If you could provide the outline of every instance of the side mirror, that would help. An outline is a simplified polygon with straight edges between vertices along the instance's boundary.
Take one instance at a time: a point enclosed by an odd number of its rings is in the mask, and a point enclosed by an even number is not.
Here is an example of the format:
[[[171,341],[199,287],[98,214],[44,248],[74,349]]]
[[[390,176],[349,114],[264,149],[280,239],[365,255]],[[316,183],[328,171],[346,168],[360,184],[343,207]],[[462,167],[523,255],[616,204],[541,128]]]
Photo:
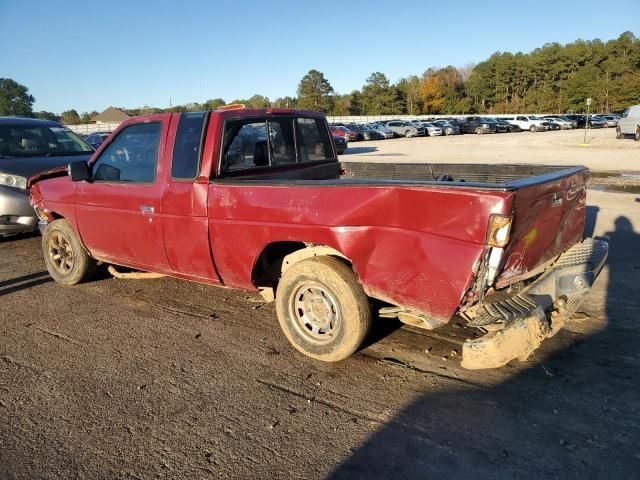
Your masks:
[[[72,182],[73,181],[86,181],[90,180],[90,172],[88,164],[84,161],[77,161],[69,163],[68,168],[68,174]]]

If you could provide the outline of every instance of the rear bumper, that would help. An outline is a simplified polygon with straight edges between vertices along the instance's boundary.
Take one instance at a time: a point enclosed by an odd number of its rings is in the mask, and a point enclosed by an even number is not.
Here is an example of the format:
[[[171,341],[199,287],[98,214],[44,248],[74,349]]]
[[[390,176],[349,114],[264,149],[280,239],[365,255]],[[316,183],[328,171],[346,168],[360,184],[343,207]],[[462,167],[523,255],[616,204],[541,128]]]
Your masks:
[[[463,346],[463,367],[472,369],[493,368],[502,366],[516,358],[524,360],[546,339],[554,335],[564,326],[564,322],[575,313],[594,284],[604,265],[608,254],[608,243],[602,240],[586,239],[560,255],[538,278],[519,293],[493,301],[489,298],[483,303],[474,306],[463,314],[469,321],[470,326],[482,328],[490,332],[477,339],[467,340]]]

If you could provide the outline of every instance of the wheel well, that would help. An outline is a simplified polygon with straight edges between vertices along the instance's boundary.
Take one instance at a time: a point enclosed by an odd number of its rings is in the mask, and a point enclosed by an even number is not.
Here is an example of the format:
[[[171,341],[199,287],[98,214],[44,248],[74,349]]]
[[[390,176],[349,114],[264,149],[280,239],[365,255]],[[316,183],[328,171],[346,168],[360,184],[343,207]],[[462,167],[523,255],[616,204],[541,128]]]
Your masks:
[[[273,288],[279,279],[282,272],[292,264],[304,259],[316,256],[325,256],[327,255],[336,257],[352,267],[351,261],[338,251],[330,247],[318,244],[314,244],[302,242],[283,241],[272,243],[266,246],[255,261],[252,276],[252,281],[256,287],[262,287]]]

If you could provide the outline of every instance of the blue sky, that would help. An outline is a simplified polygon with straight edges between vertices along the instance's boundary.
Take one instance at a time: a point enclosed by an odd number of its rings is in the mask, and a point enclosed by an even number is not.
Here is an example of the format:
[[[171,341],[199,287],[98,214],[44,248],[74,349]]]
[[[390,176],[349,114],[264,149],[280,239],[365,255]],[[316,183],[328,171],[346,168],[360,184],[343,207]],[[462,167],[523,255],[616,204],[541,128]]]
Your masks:
[[[220,97],[228,101],[259,93],[272,98],[295,94],[299,80],[313,67],[323,72],[339,94],[361,87],[371,71],[382,71],[393,81],[410,74],[420,74],[430,66],[462,65],[483,60],[495,51],[527,52],[548,42],[566,43],[579,38],[609,40],[628,30],[640,36],[640,0],[618,0],[614,2],[561,0],[525,2],[483,0],[479,2],[392,1],[298,1],[112,0],[107,2],[65,1],[0,0],[0,77],[9,77],[27,86],[36,98],[35,109],[57,112],[73,107],[80,111],[101,110],[110,105],[129,107],[148,105],[163,106]]]

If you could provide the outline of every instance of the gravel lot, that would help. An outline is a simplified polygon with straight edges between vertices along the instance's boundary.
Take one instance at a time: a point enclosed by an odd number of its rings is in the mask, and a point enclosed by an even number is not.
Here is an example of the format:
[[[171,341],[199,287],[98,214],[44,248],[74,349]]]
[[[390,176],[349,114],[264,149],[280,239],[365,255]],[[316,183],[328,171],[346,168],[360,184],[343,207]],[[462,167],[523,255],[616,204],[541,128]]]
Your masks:
[[[345,154],[341,156],[342,161],[399,162],[485,163],[534,163],[563,165],[568,164],[582,164],[594,170],[607,171],[640,171],[640,143],[632,139],[616,140],[614,128],[589,129],[587,139],[589,147],[578,146],[584,142],[584,130],[571,130],[544,132],[523,132],[507,134],[465,135],[456,136],[404,138],[367,142],[351,142]]]
[[[528,362],[516,362],[501,370],[482,372],[464,371],[459,365],[460,344],[469,333],[458,321],[436,332],[414,332],[388,320],[380,320],[367,348],[340,364],[319,364],[295,353],[279,331],[273,306],[261,303],[259,296],[170,279],[143,281],[114,280],[105,274],[85,285],[66,287],[53,283],[45,272],[38,236],[1,241],[0,247],[0,479],[144,478],[492,478],[635,479],[640,477],[640,376],[637,287],[640,282],[640,195],[590,191],[588,233],[608,237],[612,248],[609,262],[581,311],[560,334],[547,342]],[[578,132],[526,133],[509,135],[411,139],[357,144],[342,159],[451,161],[447,154],[463,161],[524,161],[526,157],[548,162],[554,149],[559,163],[577,162],[570,155],[584,155],[608,168],[628,169],[639,157],[638,143],[613,141],[616,149],[566,146]],[[595,131],[602,142],[613,130]],[[536,140],[535,155],[522,147]],[[497,142],[506,142],[504,148],[491,153]]]

